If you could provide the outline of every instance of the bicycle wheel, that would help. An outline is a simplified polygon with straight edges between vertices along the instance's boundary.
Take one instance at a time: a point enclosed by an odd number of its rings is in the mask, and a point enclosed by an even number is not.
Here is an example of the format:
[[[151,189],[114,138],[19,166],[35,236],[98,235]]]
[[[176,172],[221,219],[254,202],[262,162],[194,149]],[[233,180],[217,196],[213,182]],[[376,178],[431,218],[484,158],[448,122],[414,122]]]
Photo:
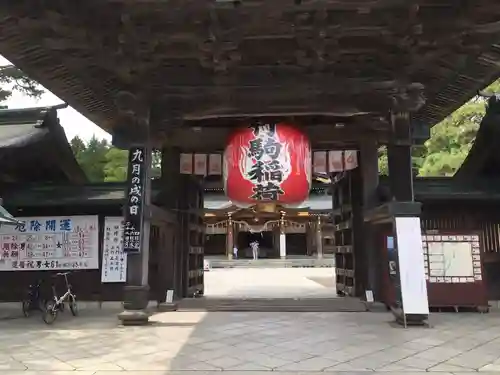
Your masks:
[[[78,307],[77,303],[76,296],[70,296],[69,303],[70,310],[73,316],[77,316],[78,314]]]
[[[58,312],[58,308],[55,302],[53,301],[47,301],[46,305],[45,303],[45,308],[43,312],[43,319],[45,323],[49,325],[53,323],[56,320]]]
[[[22,303],[22,308],[23,314],[25,317],[29,317],[31,310],[31,301],[29,300],[23,300]]]

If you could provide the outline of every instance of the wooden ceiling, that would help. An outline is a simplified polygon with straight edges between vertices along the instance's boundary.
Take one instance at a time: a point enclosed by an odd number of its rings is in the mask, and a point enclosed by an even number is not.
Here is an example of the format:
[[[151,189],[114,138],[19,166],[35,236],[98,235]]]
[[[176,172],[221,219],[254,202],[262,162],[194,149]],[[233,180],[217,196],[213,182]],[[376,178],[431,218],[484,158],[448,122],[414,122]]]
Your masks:
[[[226,1],[201,0],[49,0],[35,2],[31,0],[3,0],[0,5],[0,53],[46,87],[106,130],[112,131],[124,123],[116,99],[119,92],[131,92],[145,99],[151,106],[152,125],[158,140],[169,139],[175,144],[192,149],[203,146],[204,141],[192,136],[191,130],[181,130],[187,126],[218,126],[217,139],[224,137],[229,128],[256,116],[290,119],[305,126],[320,125],[324,126],[352,124],[350,132],[361,134],[364,126],[376,132],[387,128],[386,116],[393,106],[395,97],[403,98],[417,110],[414,120],[432,126],[500,75],[500,2],[496,0],[257,0]],[[312,135],[313,147],[333,147],[341,135],[331,131]],[[219,140],[204,148],[219,148],[224,143]],[[427,102],[421,100],[422,89]]]

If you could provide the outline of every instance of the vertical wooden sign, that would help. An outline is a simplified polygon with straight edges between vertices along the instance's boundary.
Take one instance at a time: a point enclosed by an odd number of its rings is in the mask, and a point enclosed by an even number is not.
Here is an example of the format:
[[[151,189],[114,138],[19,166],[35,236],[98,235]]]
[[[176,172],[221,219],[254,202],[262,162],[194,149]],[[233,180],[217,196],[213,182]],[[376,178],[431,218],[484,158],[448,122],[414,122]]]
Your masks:
[[[145,147],[132,147],[129,151],[126,200],[124,219],[124,232],[123,251],[136,253],[140,252],[141,246],[143,214],[145,191],[145,179],[147,175],[146,170],[145,160],[149,160],[145,154]]]

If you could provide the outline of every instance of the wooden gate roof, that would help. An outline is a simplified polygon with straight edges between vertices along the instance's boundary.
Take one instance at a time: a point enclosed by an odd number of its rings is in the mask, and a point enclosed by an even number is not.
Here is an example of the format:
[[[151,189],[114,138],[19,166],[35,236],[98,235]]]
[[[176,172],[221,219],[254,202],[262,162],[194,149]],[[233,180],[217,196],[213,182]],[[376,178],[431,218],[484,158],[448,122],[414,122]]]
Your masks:
[[[0,53],[108,132],[120,125],[121,120],[116,99],[119,91],[144,94],[151,104],[156,133],[168,135],[172,129],[188,121],[201,124],[228,126],[236,120],[256,116],[291,116],[298,121],[334,124],[336,120],[373,115],[373,124],[391,108],[395,94],[412,99],[423,86],[427,101],[414,117],[417,121],[432,125],[450,113],[499,76],[500,70],[500,2],[496,0],[247,0],[228,1],[201,0],[86,0],[34,2],[30,0],[5,0],[0,3]]]
[[[10,188],[36,183],[54,183],[83,184],[87,182],[87,178],[75,159],[64,132],[57,117],[57,107],[40,107],[42,108],[0,109],[0,192]]]

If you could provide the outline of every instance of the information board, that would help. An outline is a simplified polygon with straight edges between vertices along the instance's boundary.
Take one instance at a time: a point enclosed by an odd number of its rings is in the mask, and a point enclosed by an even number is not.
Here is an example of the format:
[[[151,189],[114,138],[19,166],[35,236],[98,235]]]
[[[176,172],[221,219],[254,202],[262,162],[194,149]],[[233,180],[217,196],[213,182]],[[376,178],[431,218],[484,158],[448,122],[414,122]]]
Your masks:
[[[102,268],[101,279],[102,283],[118,283],[126,281],[127,259],[127,255],[123,250],[123,217],[106,217],[104,225],[103,251],[102,258]]]
[[[16,226],[0,226],[0,271],[62,270],[71,269],[99,269],[98,242],[98,216],[55,216],[53,217],[25,217],[17,218],[21,223]]]
[[[423,242],[425,266],[426,266],[427,277],[430,283],[474,283],[482,280],[481,254],[479,236],[472,233],[460,234],[440,233],[434,230],[433,233],[426,233],[422,238]]]
[[[405,314],[429,314],[428,298],[425,274],[424,258],[422,241],[421,224],[419,217],[397,217],[395,220],[396,228],[396,232],[398,264],[398,269],[400,280],[403,309]]]

